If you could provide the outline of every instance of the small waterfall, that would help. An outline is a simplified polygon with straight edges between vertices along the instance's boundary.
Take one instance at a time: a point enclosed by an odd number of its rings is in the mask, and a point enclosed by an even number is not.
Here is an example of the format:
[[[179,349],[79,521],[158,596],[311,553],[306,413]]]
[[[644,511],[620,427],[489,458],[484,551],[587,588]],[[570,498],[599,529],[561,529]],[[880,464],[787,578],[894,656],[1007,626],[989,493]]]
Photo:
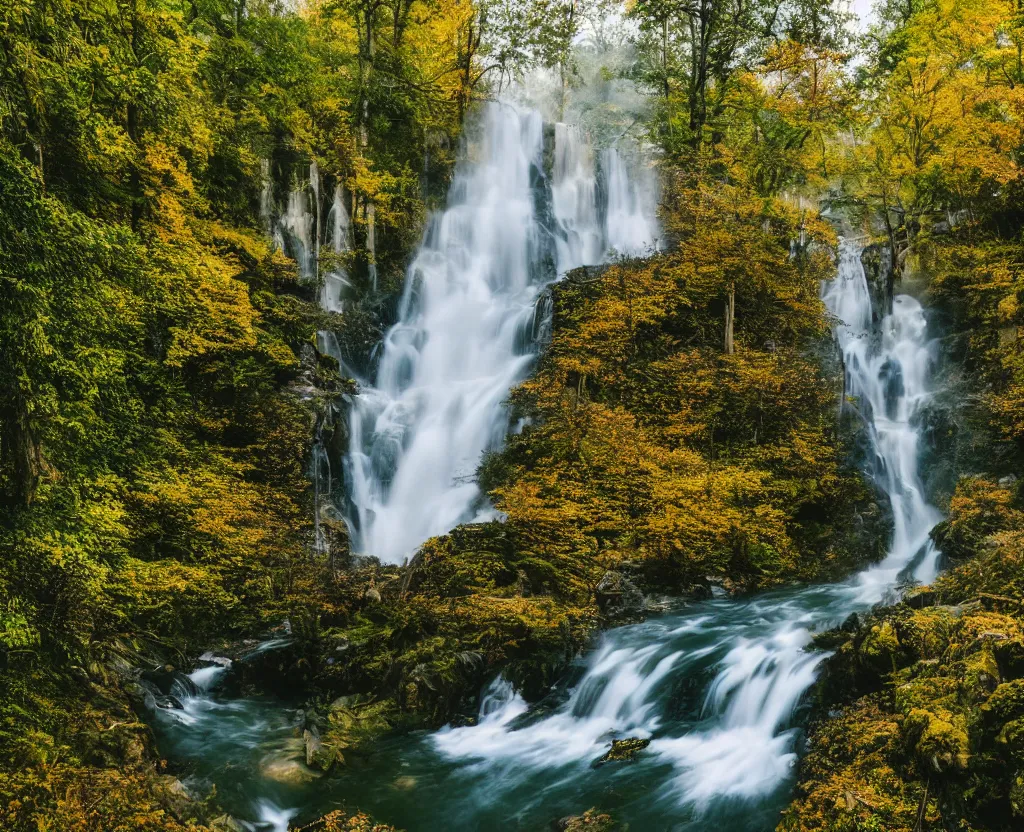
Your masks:
[[[657,199],[657,186],[652,173],[641,166],[636,165],[629,167],[617,148],[611,147],[602,152],[602,168],[605,176],[607,192],[607,204],[604,228],[605,243],[611,253],[626,257],[644,255],[657,247],[657,228],[650,222],[656,211]]]
[[[938,552],[928,534],[942,518],[940,512],[927,502],[918,468],[920,433],[915,417],[931,396],[930,373],[933,364],[932,345],[926,338],[926,322],[920,302],[908,295],[897,295],[893,300],[891,312],[882,320],[880,346],[870,336],[872,312],[869,291],[858,247],[846,242],[841,246],[839,275],[823,296],[831,311],[845,323],[836,330],[846,366],[846,392],[857,399],[859,410],[869,424],[874,455],[869,472],[891,501],[895,531],[886,560],[860,575],[865,600],[875,600],[895,582],[908,563],[914,561],[913,579],[928,583],[937,575]]]
[[[431,219],[423,242],[408,271],[397,322],[384,338],[374,387],[364,387],[352,406],[350,425],[351,448],[345,467],[351,502],[350,523],[356,550],[395,563],[411,555],[422,542],[461,523],[485,519],[493,515],[474,479],[483,452],[500,446],[509,428],[505,400],[510,389],[524,378],[534,359],[535,304],[541,289],[561,272],[579,265],[602,262],[606,249],[593,153],[580,131],[556,124],[553,181],[548,188],[543,168],[543,129],[540,114],[494,103],[484,109],[479,157],[460,165],[450,190],[447,210]],[[646,217],[647,231],[633,239],[638,253],[641,237],[655,240],[653,212]]]
[[[547,718],[525,722],[526,703],[500,680],[487,692],[477,726],[444,730],[433,737],[435,748],[447,758],[469,762],[474,772],[486,771],[492,789],[523,789],[537,771],[559,770],[564,778],[584,776],[584,766],[606,750],[610,737],[649,737],[648,757],[671,771],[650,793],[662,800],[689,808],[690,816],[699,818],[716,801],[733,806],[773,795],[789,777],[796,758],[796,713],[824,655],[806,651],[813,632],[841,623],[851,612],[867,609],[893,591],[902,579],[931,580],[936,574],[938,554],[927,536],[941,514],[926,501],[918,470],[918,432],[915,416],[931,395],[929,380],[933,362],[922,308],[914,298],[898,295],[878,334],[872,332],[871,301],[857,245],[842,242],[837,276],[822,292],[828,308],[843,322],[835,332],[847,366],[847,392],[856,398],[868,424],[873,456],[869,472],[892,502],[895,528],[887,558],[843,583],[778,591],[748,600],[719,600],[697,605],[693,611],[607,632],[568,699]],[[712,678],[687,718],[679,719],[681,706],[674,685],[705,674]]]
[[[577,126],[557,123],[555,127],[555,140],[552,191],[552,206],[558,229],[556,240],[559,272],[564,272],[582,265],[593,265],[602,261],[604,253],[604,238],[599,216],[598,185],[592,148],[586,135]]]
[[[331,269],[321,275],[323,283],[321,288],[320,305],[325,311],[339,313],[343,312],[346,295],[351,288],[351,283],[343,266],[336,262]],[[332,204],[328,214],[328,221],[331,231],[331,248],[336,256],[342,255],[349,250],[350,221],[345,205],[342,185],[338,183],[335,188]]]
[[[315,275],[315,231],[316,227],[315,216],[309,211],[309,198],[306,186],[298,186],[289,193],[287,209],[280,219],[275,236],[279,246],[295,259],[298,265],[300,277],[308,280]]]

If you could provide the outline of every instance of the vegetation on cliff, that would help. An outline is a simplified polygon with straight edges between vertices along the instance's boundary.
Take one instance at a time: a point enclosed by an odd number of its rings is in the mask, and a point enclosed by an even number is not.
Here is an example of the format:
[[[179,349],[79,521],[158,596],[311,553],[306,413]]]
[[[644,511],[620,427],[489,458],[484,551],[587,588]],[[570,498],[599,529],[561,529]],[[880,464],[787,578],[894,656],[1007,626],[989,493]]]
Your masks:
[[[274,249],[266,235],[265,201],[279,201],[312,161],[352,193],[357,237],[356,274],[366,274],[371,261],[393,279],[417,230],[425,198],[418,171],[443,176],[467,96],[459,63],[461,35],[474,17],[468,4],[449,3],[442,14],[424,17],[402,2],[386,22],[382,3],[373,5],[371,36],[381,40],[369,73],[363,5],[315,4],[301,14],[283,13],[274,3],[153,1],[24,2],[0,8],[0,509],[0,826],[6,829],[177,829],[199,810],[155,775],[149,730],[128,707],[121,683],[135,665],[196,653],[212,639],[276,624],[315,576],[307,547],[311,514],[306,468],[313,413],[304,390],[338,385],[318,364],[311,345],[320,317],[313,286],[300,283],[295,262]]]

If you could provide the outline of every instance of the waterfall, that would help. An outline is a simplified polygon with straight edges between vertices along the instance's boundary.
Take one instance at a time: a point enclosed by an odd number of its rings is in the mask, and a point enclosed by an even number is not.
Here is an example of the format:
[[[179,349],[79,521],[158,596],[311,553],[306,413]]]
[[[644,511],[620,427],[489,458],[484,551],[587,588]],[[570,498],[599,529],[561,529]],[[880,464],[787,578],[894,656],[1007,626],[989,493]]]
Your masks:
[[[423,241],[408,270],[398,320],[383,339],[375,384],[363,388],[353,403],[350,420],[351,448],[345,467],[351,502],[350,520],[355,550],[395,563],[413,554],[421,543],[458,525],[494,516],[474,479],[482,454],[501,445],[509,427],[505,401],[511,388],[524,378],[535,357],[533,324],[538,293],[559,273],[577,266],[601,262],[607,249],[593,153],[580,130],[556,124],[553,180],[548,186],[543,167],[544,133],[540,114],[499,103],[484,108],[479,151],[457,169],[445,211],[431,218]],[[633,254],[654,246],[657,228],[651,211],[642,230],[637,222],[626,245]]]
[[[592,148],[586,135],[577,126],[559,123],[555,127],[555,145],[552,189],[552,205],[559,232],[556,236],[559,271],[563,272],[579,266],[596,264],[602,260],[604,241],[599,215],[598,188]]]
[[[278,227],[275,231],[275,238],[280,248],[287,251],[297,262],[301,279],[309,279],[315,272],[315,216],[309,212],[307,189],[303,187],[297,187],[289,193],[286,212],[280,219]]]
[[[526,703],[501,679],[486,693],[478,725],[444,730],[433,737],[435,748],[448,759],[469,762],[474,772],[486,771],[493,790],[524,788],[538,772],[554,772],[577,783],[584,765],[608,748],[609,737],[650,738],[649,759],[669,769],[659,784],[649,786],[656,799],[687,808],[698,819],[712,804],[736,806],[777,793],[795,764],[798,727],[794,717],[825,655],[805,650],[813,634],[877,603],[905,579],[930,580],[936,575],[938,554],[927,535],[941,515],[925,498],[918,470],[919,434],[914,417],[931,396],[930,373],[933,362],[922,305],[909,296],[899,295],[877,334],[872,331],[871,301],[857,245],[842,241],[837,277],[823,289],[823,300],[841,322],[835,333],[847,367],[847,388],[868,423],[872,455],[868,472],[891,501],[896,526],[886,559],[840,584],[777,591],[747,600],[722,599],[701,604],[684,613],[609,631],[587,662],[582,677],[564,703],[546,718],[525,722]],[[710,673],[710,681],[682,721],[675,685]]]
[[[640,166],[629,167],[616,147],[605,149],[602,155],[602,165],[607,185],[607,207],[604,226],[605,242],[609,250],[621,256],[638,256],[647,252],[658,243],[652,236],[654,231],[649,218],[655,213],[657,200],[657,188],[651,172]]]
[[[339,313],[344,311],[345,297],[351,287],[347,272],[341,264],[336,262],[333,267],[322,274],[322,282],[320,304],[325,311]],[[335,187],[332,204],[328,214],[328,223],[331,230],[331,247],[335,255],[341,255],[349,250],[350,221],[345,205],[342,186],[339,182]]]
[[[417,832],[483,828],[538,828],[571,810],[599,805],[636,828],[736,832],[775,827],[797,759],[802,703],[826,654],[806,650],[814,634],[891,596],[903,581],[933,578],[940,557],[926,535],[940,514],[925,498],[918,465],[918,416],[930,400],[933,359],[923,307],[910,296],[898,296],[876,330],[858,246],[843,241],[836,278],[823,287],[823,300],[839,321],[835,334],[846,365],[846,393],[865,421],[870,449],[867,471],[891,501],[895,528],[886,558],[841,583],[781,589],[748,598],[717,598],[690,604],[644,622],[609,630],[542,708],[531,708],[510,682],[499,677],[483,692],[477,724],[380,742],[371,768],[342,772],[329,782],[304,772],[305,747],[296,734],[305,716],[258,697],[232,701],[216,693],[222,669],[204,668],[151,708],[162,744],[224,790],[218,792],[243,817],[259,817],[265,828],[285,829],[300,805],[306,813],[348,803]],[[556,214],[542,175],[542,128],[537,115],[494,106],[485,113],[484,145],[476,161],[461,167],[446,211],[434,218],[409,273],[399,322],[387,336],[376,387],[367,387],[354,404],[353,423],[362,432],[353,450],[363,475],[364,541],[397,560],[429,533],[485,511],[470,475],[480,449],[499,441],[507,423],[501,403],[506,391],[530,366],[537,293],[554,271],[558,236],[575,225]],[[646,738],[650,743],[629,766],[594,766],[614,738]],[[632,185],[620,189],[598,174],[595,192],[606,191],[608,203],[596,213],[600,225],[615,204],[630,209]],[[305,784],[281,782],[281,773],[306,776]],[[254,654],[287,644],[277,639],[255,647]],[[322,349],[336,349],[322,333]]]
[[[928,583],[937,575],[938,552],[928,534],[942,518],[940,512],[927,501],[918,468],[920,433],[914,417],[931,397],[930,372],[933,362],[932,345],[926,337],[926,322],[920,302],[907,295],[895,296],[890,313],[882,320],[880,346],[871,339],[871,301],[858,246],[844,242],[840,249],[839,275],[823,296],[828,307],[844,324],[836,329],[846,368],[846,392],[857,400],[860,411],[869,424],[873,455],[868,472],[891,501],[895,532],[885,561],[860,575],[861,590],[866,601],[878,600],[912,559],[917,558],[912,578]]]

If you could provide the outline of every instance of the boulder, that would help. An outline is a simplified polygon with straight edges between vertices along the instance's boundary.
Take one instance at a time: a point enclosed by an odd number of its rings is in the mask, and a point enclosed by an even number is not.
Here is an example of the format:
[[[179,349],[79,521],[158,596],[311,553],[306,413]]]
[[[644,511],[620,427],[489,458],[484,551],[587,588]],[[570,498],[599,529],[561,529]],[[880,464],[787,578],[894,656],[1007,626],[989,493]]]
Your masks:
[[[602,578],[595,590],[596,602],[602,614],[608,618],[638,618],[643,617],[645,610],[645,599],[643,593],[628,579],[622,573],[610,570]]]
[[[303,731],[303,740],[305,748],[306,765],[312,769],[327,772],[336,763],[343,763],[344,759],[341,753],[332,747],[324,744],[315,725],[311,725]]]
[[[622,762],[635,760],[639,752],[649,746],[651,739],[633,738],[613,740],[610,749],[600,758],[595,763],[595,767],[608,762]]]
[[[265,778],[284,785],[295,787],[303,786],[317,779],[320,775],[300,761],[284,757],[267,757],[260,763],[260,774]]]

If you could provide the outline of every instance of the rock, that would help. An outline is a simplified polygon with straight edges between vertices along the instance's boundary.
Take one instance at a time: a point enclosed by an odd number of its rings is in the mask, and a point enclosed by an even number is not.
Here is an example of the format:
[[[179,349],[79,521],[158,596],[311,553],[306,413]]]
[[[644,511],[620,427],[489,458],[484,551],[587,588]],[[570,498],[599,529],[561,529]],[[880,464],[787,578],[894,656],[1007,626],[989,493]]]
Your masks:
[[[906,595],[903,600],[906,605],[914,609],[920,609],[935,606],[937,597],[935,592],[929,587],[918,587],[911,590]]]
[[[208,664],[216,665],[226,668],[230,668],[232,664],[232,659],[215,655],[209,650],[198,657],[198,661]]]
[[[209,822],[209,827],[216,832],[246,832],[247,827],[228,814],[224,814],[216,818]]]
[[[688,594],[695,600],[709,600],[713,598],[714,594],[710,585],[705,583],[694,584],[688,591]]]
[[[320,775],[301,762],[293,759],[277,757],[264,758],[260,765],[260,774],[267,779],[286,785],[296,787],[305,785],[317,779]]]
[[[857,613],[851,613],[839,628],[842,633],[855,633],[860,629],[861,625],[860,619]]]
[[[158,783],[163,795],[165,804],[170,808],[172,813],[180,819],[189,814],[193,798],[185,785],[177,778],[172,775],[164,775],[158,778]]]
[[[649,746],[651,739],[631,738],[617,740],[613,740],[609,751],[595,762],[595,767],[608,762],[621,762],[634,760],[639,752]]]
[[[1018,481],[1017,475],[1012,474],[999,478],[998,482],[999,488],[1009,489],[1014,487]]]
[[[185,674],[177,670],[172,665],[165,665],[164,667],[143,671],[141,675],[142,679],[152,684],[161,695],[173,695],[180,697],[195,696],[200,692],[194,682]]]
[[[1013,639],[994,645],[994,654],[1000,673],[1001,678],[1007,681],[1024,677],[1024,644],[1018,639]]]
[[[165,709],[184,710],[184,706],[179,698],[170,694],[165,696],[155,697],[154,702],[155,707]]]
[[[303,740],[305,748],[306,765],[313,769],[325,772],[329,771],[335,763],[344,763],[344,756],[334,748],[324,744],[315,725],[311,725],[303,731]]]
[[[555,821],[552,825],[557,832],[595,832],[612,832],[620,827],[610,815],[597,813],[596,809],[591,809],[578,816],[568,816]]]
[[[619,572],[613,571],[607,571],[597,586],[595,592],[596,602],[602,614],[609,618],[619,618],[642,617],[645,609],[645,601],[643,593],[627,578]]]
[[[395,788],[405,791],[415,788],[417,781],[416,777],[408,776],[401,776],[396,779],[394,783]]]

